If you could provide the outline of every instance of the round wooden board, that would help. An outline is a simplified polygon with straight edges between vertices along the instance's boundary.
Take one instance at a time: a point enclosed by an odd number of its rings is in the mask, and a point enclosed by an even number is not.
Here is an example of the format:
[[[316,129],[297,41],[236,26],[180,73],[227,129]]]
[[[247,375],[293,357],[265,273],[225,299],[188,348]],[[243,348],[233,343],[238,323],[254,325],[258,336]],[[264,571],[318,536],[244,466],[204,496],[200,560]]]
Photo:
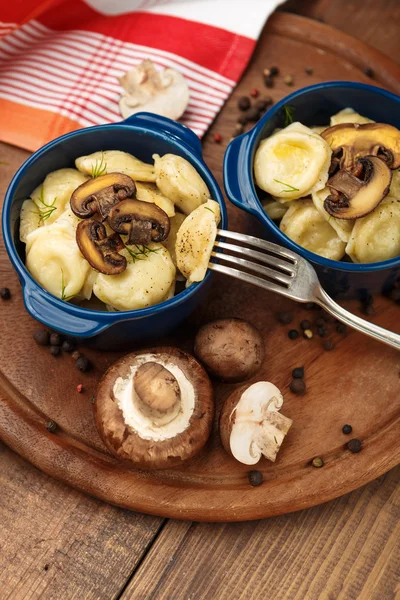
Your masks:
[[[0,253],[1,285],[8,285],[13,293],[12,300],[1,303],[0,384],[0,436],[9,446],[45,472],[81,490],[113,504],[159,516],[207,521],[235,521],[261,518],[309,507],[346,493],[368,482],[398,464],[400,456],[399,353],[352,331],[343,337],[330,325],[331,337],[337,343],[333,352],[324,352],[321,339],[289,341],[287,334],[288,326],[278,325],[275,313],[283,309],[295,310],[294,325],[304,318],[314,320],[319,315],[265,292],[230,279],[215,278],[209,300],[172,338],[160,340],[160,344],[169,343],[190,351],[198,325],[218,317],[236,316],[247,319],[259,328],[265,340],[266,356],[264,367],[254,380],[266,379],[274,382],[284,393],[284,414],[295,421],[274,465],[263,459],[257,467],[264,473],[264,484],[257,488],[249,487],[247,469],[225,454],[220,444],[216,423],[212,437],[202,454],[185,467],[162,472],[143,472],[127,469],[107,453],[96,432],[90,399],[103,372],[119,355],[115,353],[86,352],[96,367],[91,374],[79,374],[69,354],[53,359],[46,348],[37,347],[31,338],[36,324],[25,312],[18,283],[2,245]],[[276,63],[284,74],[294,74],[297,87],[324,80],[339,79],[370,81],[362,72],[369,65],[376,74],[374,82],[400,93],[400,68],[377,51],[324,25],[291,15],[277,12],[268,22],[254,57],[241,82],[213,126],[204,144],[204,157],[222,184],[221,170],[224,146],[213,143],[213,133],[220,132],[227,143],[237,118],[236,99],[254,87],[262,88],[262,68]],[[376,302],[376,323],[399,332],[399,307],[380,297]],[[260,235],[259,227],[252,218],[229,205],[230,229]],[[304,365],[307,394],[295,397],[289,390],[291,369]],[[363,451],[353,455],[344,447],[348,438],[340,431],[344,423],[353,424],[353,436],[363,440]],[[26,156],[25,152],[3,146],[1,152],[11,164],[4,169],[6,179]],[[223,402],[235,386],[216,384],[217,417]],[[275,88],[266,91],[276,100],[290,91],[278,77]],[[60,427],[54,435],[46,431],[45,422],[54,419]],[[326,464],[322,469],[314,469],[310,463],[315,456],[322,456]],[[305,66],[313,66],[313,76],[304,73]],[[84,384],[84,393],[76,393],[78,383]],[[357,311],[357,304],[351,303],[347,306]]]

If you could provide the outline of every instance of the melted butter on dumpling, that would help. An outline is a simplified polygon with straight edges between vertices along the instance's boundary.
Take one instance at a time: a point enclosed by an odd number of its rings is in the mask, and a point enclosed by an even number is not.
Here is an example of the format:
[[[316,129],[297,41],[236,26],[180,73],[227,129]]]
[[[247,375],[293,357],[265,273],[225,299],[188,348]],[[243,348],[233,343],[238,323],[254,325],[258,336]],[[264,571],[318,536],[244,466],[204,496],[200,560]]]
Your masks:
[[[332,227],[318,211],[310,200],[294,201],[284,216],[280,224],[280,230],[296,243],[310,251],[330,259],[339,260],[345,255],[345,243],[338,236]]]
[[[391,259],[400,255],[400,201],[388,196],[369,214],[362,218],[356,220],[346,251],[353,261],[357,263],[369,263],[378,262]]]
[[[28,235],[26,246],[26,267],[38,283],[55,296],[59,298],[67,298],[78,297],[90,298],[91,291],[88,287],[89,276],[92,270],[89,264],[82,255],[77,245],[75,229],[65,221],[40,228]]]
[[[151,251],[146,251],[147,255],[139,255],[135,261],[127,249],[119,252],[127,258],[127,269],[119,275],[109,275],[99,274],[93,286],[93,292],[98,298],[110,307],[120,311],[141,309],[162,302],[168,295],[175,280],[176,268],[167,249],[160,244],[151,243],[146,247]],[[142,247],[128,246],[133,253],[137,253]]]

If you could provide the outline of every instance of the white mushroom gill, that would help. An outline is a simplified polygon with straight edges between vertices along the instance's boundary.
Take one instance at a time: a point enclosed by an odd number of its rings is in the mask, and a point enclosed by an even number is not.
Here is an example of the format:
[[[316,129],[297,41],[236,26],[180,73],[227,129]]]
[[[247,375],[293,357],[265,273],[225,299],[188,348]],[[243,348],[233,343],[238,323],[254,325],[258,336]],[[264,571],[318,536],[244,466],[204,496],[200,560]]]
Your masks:
[[[230,437],[230,448],[234,457],[243,464],[252,465],[256,464],[262,456],[274,462],[284,438],[292,424],[292,420],[280,414],[279,411],[283,404],[282,394],[276,386],[268,382],[257,382],[246,389],[231,415],[234,420]]]
[[[114,384],[113,393],[122,412],[125,423],[135,431],[142,439],[151,440],[157,442],[172,438],[186,430],[189,425],[190,419],[193,413],[195,404],[195,393],[193,385],[186,377],[182,370],[174,363],[163,360],[158,356],[146,354],[137,358],[137,364],[131,367],[130,375],[126,378],[119,377]],[[178,411],[167,415],[165,421],[158,413],[151,415],[144,411],[141,403],[133,385],[135,374],[140,365],[154,360],[171,372],[177,381],[180,389],[181,397],[181,403]]]

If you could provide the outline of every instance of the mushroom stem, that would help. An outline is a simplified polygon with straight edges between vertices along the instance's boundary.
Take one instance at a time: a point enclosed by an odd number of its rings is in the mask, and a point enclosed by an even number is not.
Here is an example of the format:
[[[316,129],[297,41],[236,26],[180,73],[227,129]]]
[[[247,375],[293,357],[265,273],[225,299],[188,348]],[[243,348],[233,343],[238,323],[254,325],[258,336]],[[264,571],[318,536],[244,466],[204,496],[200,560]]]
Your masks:
[[[134,380],[134,388],[136,393],[143,404],[148,408],[164,414],[175,409],[180,402],[181,398],[179,385],[173,374],[167,369],[161,365],[155,362],[146,362],[137,368]]]

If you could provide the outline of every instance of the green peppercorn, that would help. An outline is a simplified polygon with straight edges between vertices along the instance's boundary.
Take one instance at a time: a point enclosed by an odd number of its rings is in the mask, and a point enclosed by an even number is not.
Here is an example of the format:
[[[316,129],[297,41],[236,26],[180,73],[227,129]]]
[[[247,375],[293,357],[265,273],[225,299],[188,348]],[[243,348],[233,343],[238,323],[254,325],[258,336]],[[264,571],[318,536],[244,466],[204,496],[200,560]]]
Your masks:
[[[312,462],[313,467],[318,468],[320,468],[324,466],[324,462],[322,458],[321,457],[317,457],[313,459]]]

